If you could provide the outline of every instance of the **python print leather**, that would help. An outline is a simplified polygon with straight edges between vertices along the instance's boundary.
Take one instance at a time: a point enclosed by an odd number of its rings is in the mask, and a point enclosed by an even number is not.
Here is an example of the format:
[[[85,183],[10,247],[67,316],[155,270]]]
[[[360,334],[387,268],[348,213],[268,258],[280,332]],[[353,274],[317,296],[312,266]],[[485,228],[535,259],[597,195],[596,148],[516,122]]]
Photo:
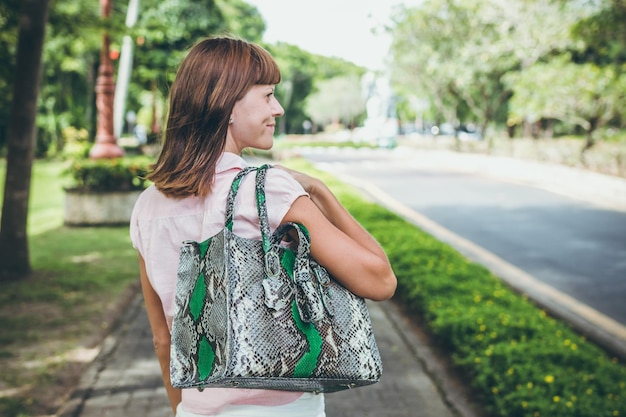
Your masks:
[[[382,365],[365,301],[346,290],[310,257],[310,243],[305,228],[292,223],[282,225],[264,241],[245,239],[232,233],[232,214],[234,199],[241,178],[253,169],[248,169],[235,179],[228,201],[226,227],[218,234],[203,242],[186,242],[181,248],[176,295],[175,317],[173,322],[170,372],[173,385],[178,388],[231,387],[321,392],[332,392],[378,382],[382,372]],[[291,247],[285,245],[282,238],[293,229],[299,236],[298,242]],[[257,171],[257,195],[264,182],[265,167]],[[261,189],[259,213],[264,216],[264,193]],[[261,220],[262,228],[268,224],[266,218]]]

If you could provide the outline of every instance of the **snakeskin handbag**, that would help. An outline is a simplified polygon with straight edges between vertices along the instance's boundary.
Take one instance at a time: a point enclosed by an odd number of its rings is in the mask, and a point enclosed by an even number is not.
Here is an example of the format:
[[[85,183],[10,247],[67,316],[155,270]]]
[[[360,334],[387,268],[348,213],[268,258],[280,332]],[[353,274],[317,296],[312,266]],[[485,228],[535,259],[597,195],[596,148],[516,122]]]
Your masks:
[[[348,291],[330,276],[310,255],[310,242],[308,233],[304,226],[293,223],[283,224],[271,235],[265,203],[264,182],[269,164],[258,168],[250,167],[243,170],[235,177],[228,195],[224,230],[203,242],[186,241],[181,248],[175,299],[175,314],[173,319],[170,370],[172,386],[180,388],[230,387],[315,392],[332,392],[372,384],[378,381],[382,372],[382,363],[372,329],[369,313],[364,300]],[[256,171],[256,196],[262,240],[245,239],[232,233],[235,196],[242,180],[250,171]],[[286,245],[284,239],[288,234],[299,238]]]

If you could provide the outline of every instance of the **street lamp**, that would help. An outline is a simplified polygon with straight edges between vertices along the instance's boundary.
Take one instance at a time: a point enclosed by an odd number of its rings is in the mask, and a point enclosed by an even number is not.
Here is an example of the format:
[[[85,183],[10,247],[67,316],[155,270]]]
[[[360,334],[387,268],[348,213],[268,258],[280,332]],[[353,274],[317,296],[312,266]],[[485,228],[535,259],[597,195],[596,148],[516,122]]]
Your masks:
[[[124,152],[122,148],[118,146],[116,138],[114,134],[114,120],[113,115],[115,84],[113,76],[114,71],[112,62],[110,56],[110,37],[106,30],[103,35],[103,42],[100,57],[100,61],[95,89],[96,95],[97,119],[97,128],[95,144],[90,151],[90,157],[93,159],[108,158],[115,158],[123,156]],[[112,8],[112,0],[100,0],[101,16],[106,19],[110,17]]]

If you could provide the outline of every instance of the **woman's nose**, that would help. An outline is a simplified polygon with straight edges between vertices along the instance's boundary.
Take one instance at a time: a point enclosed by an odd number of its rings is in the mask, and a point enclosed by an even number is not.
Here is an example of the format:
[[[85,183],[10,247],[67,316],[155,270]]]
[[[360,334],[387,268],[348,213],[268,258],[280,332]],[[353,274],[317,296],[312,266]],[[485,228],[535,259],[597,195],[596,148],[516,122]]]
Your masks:
[[[274,117],[279,117],[283,115],[284,115],[284,110],[278,100],[275,100],[274,103],[273,113]]]

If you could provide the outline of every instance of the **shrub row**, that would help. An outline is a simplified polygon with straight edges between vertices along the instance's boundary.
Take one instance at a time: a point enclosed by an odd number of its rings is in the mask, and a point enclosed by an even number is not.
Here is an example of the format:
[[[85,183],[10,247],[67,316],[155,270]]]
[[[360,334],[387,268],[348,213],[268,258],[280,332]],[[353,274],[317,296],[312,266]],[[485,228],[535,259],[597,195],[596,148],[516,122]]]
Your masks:
[[[467,378],[485,411],[493,416],[519,417],[579,417],[626,416],[626,366],[574,331],[566,324],[552,317],[523,296],[511,289],[484,267],[469,261],[450,246],[437,240],[417,227],[378,205],[366,201],[358,194],[339,186],[338,196],[350,211],[375,237],[385,248],[398,278],[397,298],[412,312],[422,317],[429,331],[450,355],[453,362]]]
[[[64,173],[71,179],[72,183],[68,188],[76,189],[86,191],[117,191],[140,190],[146,187],[146,182],[145,177],[153,161],[151,158],[144,156],[129,157],[109,159],[100,159],[78,158],[71,161]]]

